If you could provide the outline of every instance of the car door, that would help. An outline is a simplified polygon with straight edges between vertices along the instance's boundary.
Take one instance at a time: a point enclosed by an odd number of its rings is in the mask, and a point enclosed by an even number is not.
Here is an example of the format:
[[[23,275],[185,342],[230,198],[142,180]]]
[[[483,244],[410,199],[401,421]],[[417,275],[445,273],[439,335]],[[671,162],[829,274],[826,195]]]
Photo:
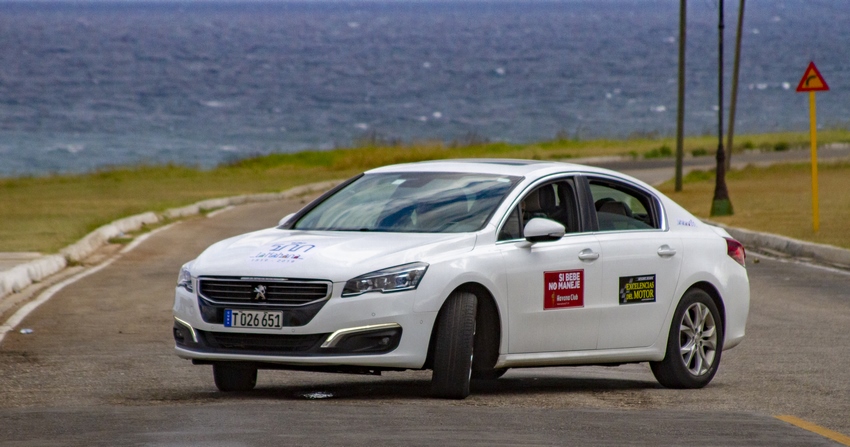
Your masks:
[[[673,300],[683,258],[683,248],[681,240],[666,228],[663,210],[660,203],[655,196],[639,187],[613,178],[587,176],[590,191],[594,201],[598,227],[596,234],[601,250],[602,271],[600,319],[597,349],[614,349],[644,347],[649,346],[655,341],[664,323]]]
[[[600,286],[603,272],[599,258],[600,245],[594,234],[580,232],[580,220],[573,179],[558,179],[530,189],[504,221],[498,243],[505,265],[507,289],[509,336],[508,353],[530,353],[587,350],[596,348],[600,300]],[[523,238],[522,229],[531,218],[541,218],[553,220],[565,226],[566,234],[561,239],[531,243]]]

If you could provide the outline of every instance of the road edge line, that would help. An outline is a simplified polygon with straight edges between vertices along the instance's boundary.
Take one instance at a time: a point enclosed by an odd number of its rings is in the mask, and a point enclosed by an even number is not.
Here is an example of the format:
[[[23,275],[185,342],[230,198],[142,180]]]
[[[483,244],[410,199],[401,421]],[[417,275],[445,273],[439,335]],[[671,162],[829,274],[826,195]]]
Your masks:
[[[776,415],[774,418],[798,427],[805,430],[822,436],[846,446],[850,447],[850,436],[848,436],[807,421],[792,415]]]
[[[174,226],[180,222],[174,222],[139,236],[126,246],[117,254],[100,264],[85,270],[50,287],[38,295],[36,299],[30,301],[23,306],[0,326],[0,345],[8,333],[14,330],[26,317],[40,306],[49,300],[57,293],[67,286],[72,284],[107,267],[116,261],[124,254],[134,249],[151,236]]]
[[[69,262],[80,262],[108,243],[109,239],[139,230],[146,225],[162,223],[166,221],[177,220],[210,211],[248,203],[291,199],[312,193],[328,190],[339,184],[342,180],[331,180],[296,186],[280,192],[250,194],[203,200],[190,205],[177,208],[171,208],[160,213],[150,211],[116,220],[100,227],[76,242],[59,250],[59,254],[47,255],[5,271],[0,271],[0,300],[65,269]]]

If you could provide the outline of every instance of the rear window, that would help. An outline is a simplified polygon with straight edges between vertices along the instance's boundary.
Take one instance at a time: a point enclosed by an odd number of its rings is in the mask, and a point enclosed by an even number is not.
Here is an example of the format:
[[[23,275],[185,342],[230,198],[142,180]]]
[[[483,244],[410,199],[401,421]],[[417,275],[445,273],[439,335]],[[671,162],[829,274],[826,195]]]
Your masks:
[[[660,207],[655,198],[646,193],[639,191],[617,182],[606,180],[589,179],[590,188],[594,203],[599,231],[643,230],[652,229],[659,229],[661,225],[659,214]]]

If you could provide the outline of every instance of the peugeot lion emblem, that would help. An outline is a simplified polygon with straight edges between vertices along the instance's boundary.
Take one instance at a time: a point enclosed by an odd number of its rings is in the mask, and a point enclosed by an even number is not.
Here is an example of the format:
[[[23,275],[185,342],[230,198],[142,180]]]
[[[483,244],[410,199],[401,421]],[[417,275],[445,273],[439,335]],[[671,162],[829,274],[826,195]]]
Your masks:
[[[254,301],[266,301],[266,286],[262,285],[258,285],[254,288],[253,292],[256,294],[254,298]]]

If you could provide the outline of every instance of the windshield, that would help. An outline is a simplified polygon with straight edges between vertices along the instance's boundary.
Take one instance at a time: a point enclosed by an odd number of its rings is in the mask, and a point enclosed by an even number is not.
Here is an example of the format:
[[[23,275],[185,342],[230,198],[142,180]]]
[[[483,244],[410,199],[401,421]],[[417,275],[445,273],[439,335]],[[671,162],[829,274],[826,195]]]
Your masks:
[[[435,233],[468,232],[476,231],[483,227],[498,205],[518,181],[517,177],[462,173],[426,173],[413,173],[369,174],[363,176],[329,197],[309,211],[294,224],[293,228],[304,230],[418,232]]]

